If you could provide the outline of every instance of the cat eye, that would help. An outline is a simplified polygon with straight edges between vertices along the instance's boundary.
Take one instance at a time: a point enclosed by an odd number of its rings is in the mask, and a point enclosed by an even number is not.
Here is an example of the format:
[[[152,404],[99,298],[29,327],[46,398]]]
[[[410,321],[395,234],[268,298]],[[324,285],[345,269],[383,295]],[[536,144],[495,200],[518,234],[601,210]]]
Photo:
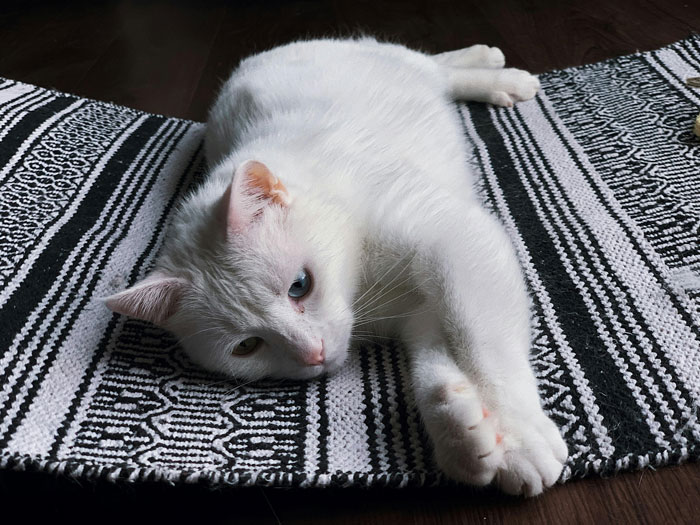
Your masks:
[[[234,347],[232,351],[233,354],[241,356],[247,355],[251,353],[257,349],[262,342],[262,339],[258,337],[251,337],[244,340]]]
[[[308,294],[311,288],[312,282],[311,275],[305,269],[301,269],[290,287],[288,293],[289,297],[295,299],[299,299],[303,297]]]

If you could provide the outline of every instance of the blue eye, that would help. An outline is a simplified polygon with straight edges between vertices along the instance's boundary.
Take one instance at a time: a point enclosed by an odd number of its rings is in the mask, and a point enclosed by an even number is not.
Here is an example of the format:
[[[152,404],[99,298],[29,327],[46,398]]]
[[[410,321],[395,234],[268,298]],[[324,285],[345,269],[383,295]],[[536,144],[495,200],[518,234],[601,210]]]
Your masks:
[[[299,299],[307,295],[311,288],[312,282],[311,275],[305,269],[301,269],[290,287],[288,293],[289,297],[295,299]]]

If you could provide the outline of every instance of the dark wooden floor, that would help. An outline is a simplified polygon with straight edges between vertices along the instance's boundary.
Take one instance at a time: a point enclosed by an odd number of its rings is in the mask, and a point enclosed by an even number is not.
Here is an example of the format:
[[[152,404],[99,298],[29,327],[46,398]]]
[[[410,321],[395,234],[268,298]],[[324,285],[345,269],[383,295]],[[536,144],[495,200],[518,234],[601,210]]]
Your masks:
[[[311,1],[253,0],[221,2],[21,2],[0,4],[0,76],[167,115],[202,120],[219,84],[243,56],[299,37],[372,33],[435,53],[478,43],[497,45],[505,52],[509,65],[537,72],[596,61],[625,53],[656,48],[700,30],[700,3],[696,0],[527,0],[371,1],[363,0]],[[558,486],[533,501],[506,498],[493,491],[462,489],[302,491],[247,489],[210,491],[202,487],[130,486],[80,483],[39,474],[0,472],[0,502],[22,508],[28,523],[40,515],[54,518],[84,514],[105,523],[126,517],[133,521],[216,523],[307,523],[313,521],[360,524],[383,523],[700,523],[700,464],[626,474],[610,479],[591,479]]]

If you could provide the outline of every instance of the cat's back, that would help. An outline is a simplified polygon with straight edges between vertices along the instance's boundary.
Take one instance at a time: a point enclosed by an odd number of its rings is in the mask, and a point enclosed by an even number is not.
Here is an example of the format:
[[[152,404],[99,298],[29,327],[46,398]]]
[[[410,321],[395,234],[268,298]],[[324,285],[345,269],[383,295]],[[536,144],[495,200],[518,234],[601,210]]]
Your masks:
[[[372,189],[365,197],[370,198],[381,188],[388,191],[396,185],[396,176],[402,176],[401,185],[408,191],[422,189],[427,182],[420,177],[430,173],[430,180],[438,185],[454,188],[456,181],[467,192],[465,148],[456,113],[450,102],[440,67],[428,56],[401,46],[383,43],[368,38],[356,40],[318,40],[293,43],[267,51],[244,60],[226,83],[212,109],[208,123],[206,145],[209,164],[214,164],[233,152],[272,140],[279,147],[295,151],[307,158],[322,159],[325,174],[337,174],[337,188]]]

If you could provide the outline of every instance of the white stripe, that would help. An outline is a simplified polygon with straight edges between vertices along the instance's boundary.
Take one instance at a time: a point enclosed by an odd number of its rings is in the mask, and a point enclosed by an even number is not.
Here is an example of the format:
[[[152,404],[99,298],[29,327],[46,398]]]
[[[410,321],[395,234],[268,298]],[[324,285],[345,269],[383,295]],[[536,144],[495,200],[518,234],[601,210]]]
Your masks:
[[[336,374],[328,378],[327,385],[327,398],[320,401],[326,404],[328,419],[328,426],[325,430],[328,434],[328,458],[329,472],[371,472],[368,439],[368,429],[366,425],[363,412],[364,408],[363,390],[364,386],[359,357],[356,352],[351,352],[347,361]]]
[[[26,84],[18,84],[13,86],[8,89],[3,88],[0,92],[0,105],[6,104],[14,100],[25,96],[40,89],[35,86]]]
[[[307,476],[312,476],[318,474],[319,464],[319,453],[320,433],[326,430],[320,428],[320,402],[318,384],[316,381],[310,383],[307,390],[306,409],[306,417],[307,421],[306,430],[306,437],[304,449],[304,471]]]

